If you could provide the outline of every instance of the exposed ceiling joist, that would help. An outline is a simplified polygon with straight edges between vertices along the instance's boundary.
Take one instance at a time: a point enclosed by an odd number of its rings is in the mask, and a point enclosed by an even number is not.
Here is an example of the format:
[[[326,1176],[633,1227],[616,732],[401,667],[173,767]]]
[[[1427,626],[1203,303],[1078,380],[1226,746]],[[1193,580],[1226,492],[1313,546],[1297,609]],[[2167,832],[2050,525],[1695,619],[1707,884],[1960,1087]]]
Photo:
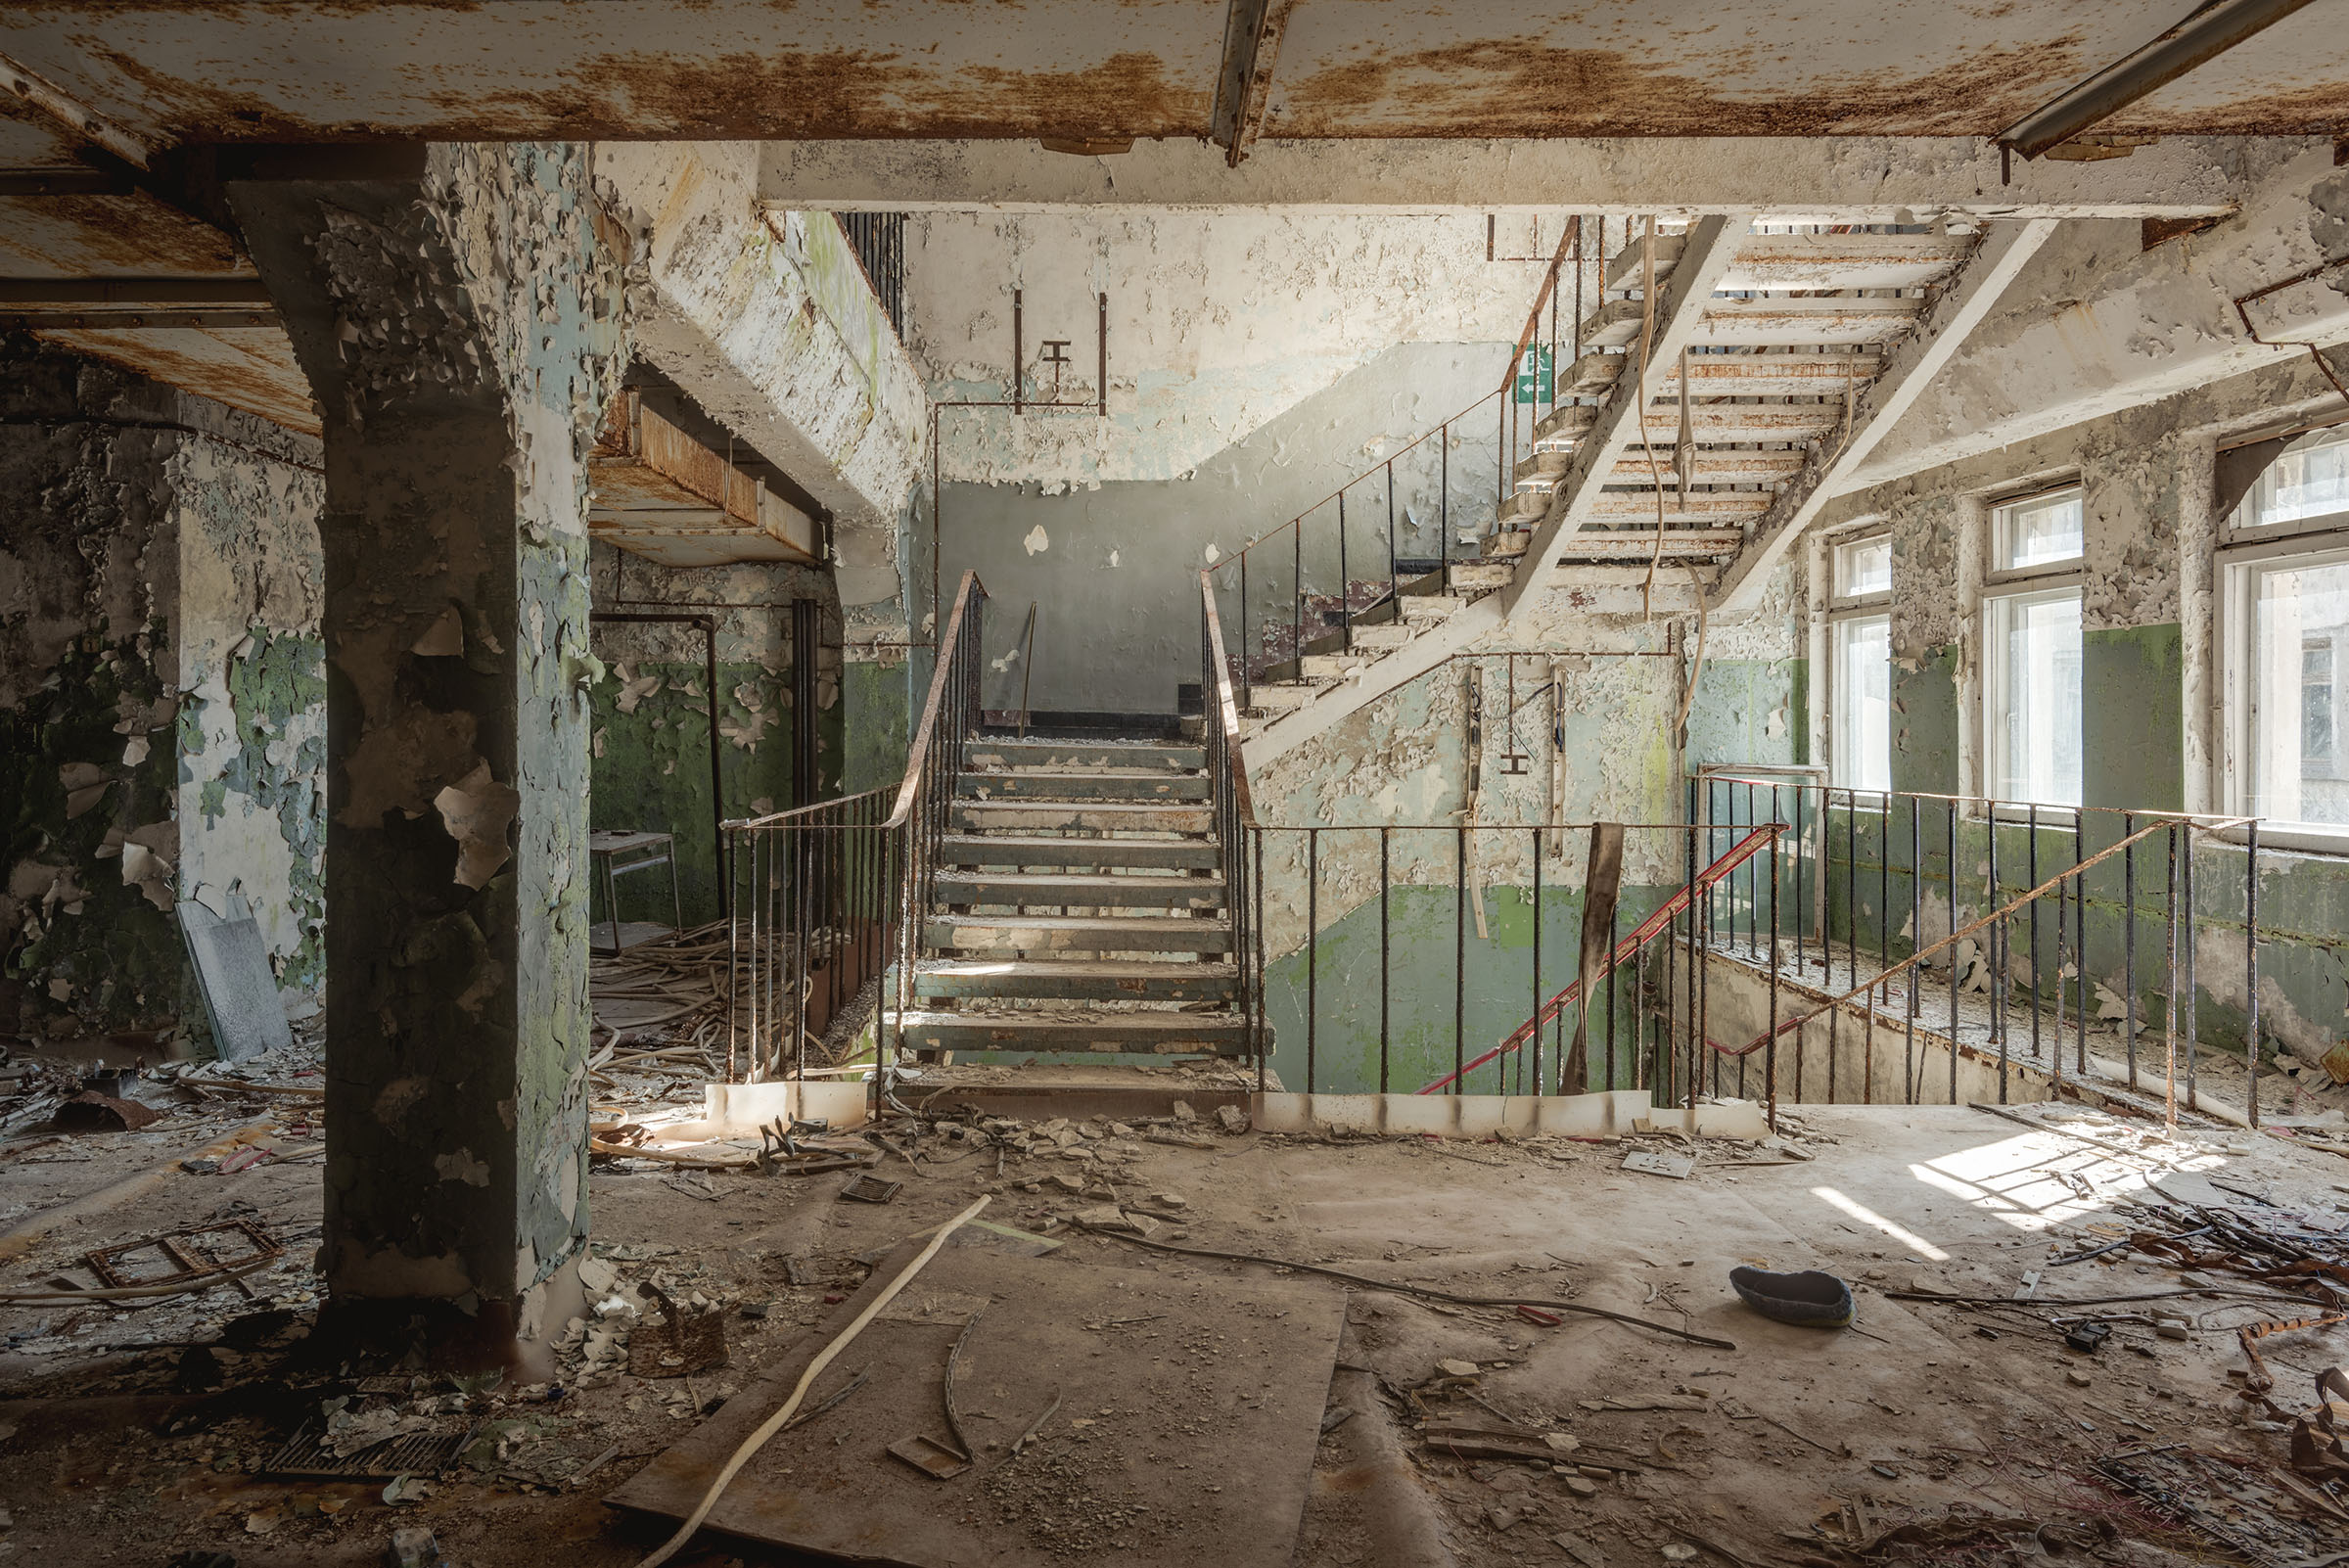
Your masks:
[[[2169,138],[2095,163],[2045,161],[2018,166],[2004,185],[1997,146],[1976,138],[1834,137],[1704,137],[1627,140],[1378,139],[1258,142],[1245,163],[1230,168],[1221,150],[1194,141],[1139,142],[1116,160],[1039,158],[1031,146],[999,141],[772,142],[761,150],[760,197],[773,208],[847,211],[1286,208],[1327,215],[1578,211],[1613,217],[1745,212],[1770,222],[1913,223],[1944,214],[1971,217],[2195,217],[2231,214],[2241,189],[2318,148],[2330,157],[2330,138]]]
[[[2304,8],[2311,0],[2211,0],[2172,28],[2024,117],[1996,138],[2000,145],[2033,159],[2119,113],[2163,86]]]
[[[1227,165],[1235,168],[1246,160],[1261,130],[1280,40],[1293,0],[1229,0],[1222,59],[1212,115],[1211,140],[1225,150]]]

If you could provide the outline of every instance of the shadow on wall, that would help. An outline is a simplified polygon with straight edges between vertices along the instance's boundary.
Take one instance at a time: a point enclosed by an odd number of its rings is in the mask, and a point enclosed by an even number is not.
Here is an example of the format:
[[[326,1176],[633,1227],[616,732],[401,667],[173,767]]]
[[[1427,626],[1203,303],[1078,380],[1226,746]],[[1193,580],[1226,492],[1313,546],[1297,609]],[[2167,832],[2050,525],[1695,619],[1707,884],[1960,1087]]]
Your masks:
[[[1419,345],[1393,347],[1178,479],[1106,484],[1075,493],[1047,494],[1037,484],[946,484],[941,502],[943,580],[949,585],[974,567],[990,591],[986,707],[1018,708],[1024,655],[1015,656],[1030,602],[1039,606],[1029,704],[1042,711],[1174,713],[1178,683],[1197,682],[1200,660],[1197,572],[1283,523],[1491,390],[1509,351],[1507,345]],[[1424,475],[1398,466],[1397,553],[1434,556],[1441,548],[1433,452],[1422,451]],[[1372,481],[1349,522],[1350,578],[1385,577],[1387,543],[1384,486]],[[1450,477],[1454,522],[1490,516],[1494,484],[1491,441],[1453,455]],[[1309,583],[1338,580],[1334,545],[1305,564]],[[1267,576],[1251,583],[1252,603],[1271,584]],[[981,418],[1009,419],[1008,411],[988,410]]]

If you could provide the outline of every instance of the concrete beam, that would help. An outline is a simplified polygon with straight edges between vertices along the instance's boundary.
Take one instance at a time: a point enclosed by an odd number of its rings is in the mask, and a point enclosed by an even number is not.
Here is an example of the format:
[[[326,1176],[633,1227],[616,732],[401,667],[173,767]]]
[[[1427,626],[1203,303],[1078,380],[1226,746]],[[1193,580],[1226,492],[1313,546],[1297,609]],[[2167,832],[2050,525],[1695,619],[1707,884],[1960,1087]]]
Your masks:
[[[2240,191],[2297,158],[2331,154],[2328,138],[2176,137],[2136,149],[2125,159],[2018,164],[2004,184],[1995,144],[1967,137],[1708,137],[1619,139],[1431,139],[1259,140],[1237,169],[1212,145],[1187,141],[1138,142],[1127,155],[1072,158],[1014,141],[771,142],[762,147],[758,195],[771,207],[803,210],[1001,210],[1284,208],[1337,214],[1574,211],[1614,216],[1749,213],[1774,221],[1894,222],[1948,213],[1991,217],[2185,217],[2234,212]]]
[[[1652,386],[1642,389],[1638,365],[1629,363],[1560,481],[1543,519],[1536,528],[1515,579],[1500,594],[1502,620],[1513,616],[1558,557],[1558,545],[1599,512],[1602,484],[1615,470],[1630,445],[1644,438],[1643,397],[1653,395]],[[1692,223],[1669,281],[1659,287],[1648,364],[1673,364],[1697,331],[1719,281],[1732,264],[1739,245],[1749,234],[1749,217],[1709,215]],[[1640,352],[1635,342],[1630,357]]]
[[[852,606],[898,598],[901,584],[893,552],[898,525],[922,476],[927,415],[927,389],[874,298],[854,255],[827,214],[762,213],[756,200],[757,147],[740,143],[603,144],[597,151],[598,189],[637,240],[639,264],[630,291],[631,324],[638,354],[833,515],[844,603]]]
[[[2349,338],[2349,266],[2315,271],[2341,257],[2349,220],[2349,169],[2335,167],[2329,147],[2314,148],[2241,192],[2241,212],[2209,229],[2144,251],[2129,230],[2101,236],[2091,226],[2045,248],[2011,292],[2011,301],[1990,316],[1876,450],[1842,482],[1843,492],[1870,487],[2307,353],[2286,340],[2332,346]],[[2234,300],[2304,275],[2306,281],[2275,295],[2294,321],[2264,322],[2253,300],[2251,332]]]
[[[1776,494],[1746,544],[1733,559],[1711,597],[1714,613],[1735,618],[1757,607],[1776,565],[1832,495],[1940,373],[2058,226],[2054,219],[2037,219],[1995,227],[1959,271],[1940,288],[1916,330],[1894,346],[1883,373],[1854,396],[1851,413],[1842,430],[1813,443],[1796,478]]]

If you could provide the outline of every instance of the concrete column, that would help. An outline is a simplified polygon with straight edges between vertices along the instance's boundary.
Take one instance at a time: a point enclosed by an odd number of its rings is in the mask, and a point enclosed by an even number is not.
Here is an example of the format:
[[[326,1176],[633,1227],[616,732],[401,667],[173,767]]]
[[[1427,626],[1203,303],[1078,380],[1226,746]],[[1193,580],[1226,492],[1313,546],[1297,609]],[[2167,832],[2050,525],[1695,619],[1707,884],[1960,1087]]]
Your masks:
[[[340,1320],[398,1329],[422,1316],[430,1353],[446,1361],[537,1361],[576,1303],[576,1263],[587,1231],[585,1130],[588,1017],[585,910],[588,650],[584,451],[622,362],[617,261],[601,248],[581,146],[437,146],[341,177],[332,159],[275,158],[270,180],[228,178],[224,189],[287,325],[322,414],[326,470],[324,635],[328,669],[326,1275]]]

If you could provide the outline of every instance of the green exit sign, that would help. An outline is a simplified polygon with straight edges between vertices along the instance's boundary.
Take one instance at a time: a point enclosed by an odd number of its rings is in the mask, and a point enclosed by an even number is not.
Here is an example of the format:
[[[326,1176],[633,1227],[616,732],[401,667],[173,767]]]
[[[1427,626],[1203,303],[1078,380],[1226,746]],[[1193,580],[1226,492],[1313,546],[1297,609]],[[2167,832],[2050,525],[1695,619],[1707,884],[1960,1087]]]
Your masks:
[[[1553,347],[1537,345],[1529,349],[1521,360],[1515,388],[1515,401],[1521,404],[1555,402],[1554,384]]]

